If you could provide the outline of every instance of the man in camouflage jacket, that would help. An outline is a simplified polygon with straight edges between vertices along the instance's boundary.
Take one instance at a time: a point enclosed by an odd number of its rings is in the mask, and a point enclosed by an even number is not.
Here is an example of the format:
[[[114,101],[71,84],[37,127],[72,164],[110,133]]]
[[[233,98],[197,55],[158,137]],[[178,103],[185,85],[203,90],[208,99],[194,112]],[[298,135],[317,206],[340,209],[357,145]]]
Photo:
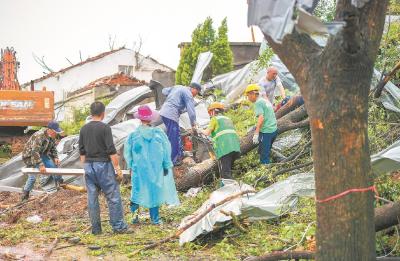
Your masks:
[[[33,134],[25,145],[22,154],[22,158],[27,167],[34,168],[39,168],[41,173],[46,173],[46,168],[55,168],[59,165],[59,161],[56,146],[56,138],[57,134],[62,132],[59,125],[56,121],[51,121],[46,128],[39,131]],[[27,200],[36,180],[36,175],[29,175],[29,176],[23,189],[23,195],[22,200]],[[49,180],[52,177],[57,185],[63,182],[63,181],[61,176],[46,176],[42,175],[40,181],[41,185],[45,185]]]

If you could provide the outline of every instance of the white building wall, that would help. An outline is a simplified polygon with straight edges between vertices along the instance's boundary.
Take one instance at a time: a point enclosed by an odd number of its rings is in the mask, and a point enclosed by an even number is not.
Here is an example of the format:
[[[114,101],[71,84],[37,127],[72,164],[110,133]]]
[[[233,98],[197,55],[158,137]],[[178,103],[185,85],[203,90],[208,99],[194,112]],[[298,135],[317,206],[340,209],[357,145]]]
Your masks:
[[[44,86],[48,90],[55,92],[55,102],[61,101],[66,98],[66,94],[82,87],[97,79],[117,73],[119,65],[130,65],[134,67],[135,65],[134,51],[129,49],[122,49],[113,53],[98,59],[94,61],[85,63],[81,65],[70,69],[64,72],[34,83],[35,90],[41,90]],[[151,59],[142,57],[144,58],[141,68],[137,71],[133,71],[131,75],[138,79],[148,82],[151,80],[153,71],[157,69],[165,71],[171,71],[171,69],[166,66],[160,64]]]

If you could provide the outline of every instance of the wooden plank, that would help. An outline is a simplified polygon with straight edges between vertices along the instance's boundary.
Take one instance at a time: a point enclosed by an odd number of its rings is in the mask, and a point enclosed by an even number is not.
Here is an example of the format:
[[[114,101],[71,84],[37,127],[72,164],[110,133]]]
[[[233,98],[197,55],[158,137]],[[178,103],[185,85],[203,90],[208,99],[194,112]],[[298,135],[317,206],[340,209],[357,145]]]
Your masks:
[[[0,192],[13,192],[22,193],[22,188],[17,187],[5,186],[1,186],[0,184]],[[39,195],[44,194],[47,192],[43,191],[33,190],[31,191],[31,195]]]
[[[58,168],[46,168],[46,173],[40,173],[39,169],[35,168],[23,168],[22,171],[23,174],[40,175],[64,175],[79,176],[83,176],[84,174],[84,169],[78,169]],[[131,171],[127,170],[122,170],[123,175],[129,175]]]

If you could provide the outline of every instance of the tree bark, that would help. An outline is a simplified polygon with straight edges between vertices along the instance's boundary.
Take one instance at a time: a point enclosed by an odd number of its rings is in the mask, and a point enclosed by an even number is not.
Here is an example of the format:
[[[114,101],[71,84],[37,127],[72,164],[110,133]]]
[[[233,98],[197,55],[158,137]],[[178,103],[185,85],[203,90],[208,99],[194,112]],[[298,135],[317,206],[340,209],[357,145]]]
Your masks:
[[[395,225],[399,224],[400,216],[400,201],[392,203],[391,203],[375,209],[375,231],[380,231]]]
[[[179,176],[175,175],[176,186],[179,191],[185,191],[193,187],[197,187],[202,185],[208,182],[211,178],[211,173],[217,170],[217,161],[210,158],[202,162],[191,167],[185,175]],[[282,133],[286,131],[299,128],[308,126],[309,124],[307,117],[307,112],[304,105],[300,107],[283,116],[281,115],[277,122],[278,128],[278,133]],[[240,142],[241,154],[244,155],[246,154],[257,146],[253,144],[252,139],[254,131],[252,131],[245,136],[241,138]]]
[[[370,158],[367,132],[368,98],[373,68],[382,34],[387,0],[370,0],[360,9],[354,7],[349,0],[338,0],[336,8],[336,20],[347,22],[345,27],[335,35],[330,37],[325,47],[321,48],[307,35],[295,32],[286,36],[281,44],[274,43],[267,35],[266,37],[270,45],[292,73],[300,87],[310,120],[316,187],[316,198],[323,199],[353,188],[363,188],[371,186],[373,182],[370,167]],[[353,193],[325,203],[317,203],[317,249],[316,258],[320,260],[375,260],[375,242],[373,198],[373,192]]]

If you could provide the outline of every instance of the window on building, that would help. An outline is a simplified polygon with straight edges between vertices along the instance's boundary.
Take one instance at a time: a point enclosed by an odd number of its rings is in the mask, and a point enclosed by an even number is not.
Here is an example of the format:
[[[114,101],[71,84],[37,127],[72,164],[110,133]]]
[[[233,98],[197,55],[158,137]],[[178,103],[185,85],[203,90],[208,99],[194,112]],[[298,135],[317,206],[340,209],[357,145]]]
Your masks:
[[[124,73],[126,75],[131,75],[133,70],[133,66],[129,65],[119,65],[118,67],[118,71]]]

